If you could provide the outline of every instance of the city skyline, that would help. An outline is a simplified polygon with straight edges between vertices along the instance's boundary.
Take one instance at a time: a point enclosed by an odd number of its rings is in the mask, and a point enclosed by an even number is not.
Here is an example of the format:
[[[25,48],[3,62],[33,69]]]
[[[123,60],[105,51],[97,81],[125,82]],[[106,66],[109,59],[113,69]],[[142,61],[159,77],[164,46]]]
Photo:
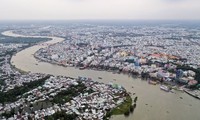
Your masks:
[[[111,19],[118,20],[122,19],[131,20],[200,20],[200,6],[199,8],[200,1],[198,0],[139,0],[14,0],[16,1],[10,0],[0,0],[0,5],[1,11],[0,9],[1,20],[57,20],[92,19],[92,20],[99,19]]]

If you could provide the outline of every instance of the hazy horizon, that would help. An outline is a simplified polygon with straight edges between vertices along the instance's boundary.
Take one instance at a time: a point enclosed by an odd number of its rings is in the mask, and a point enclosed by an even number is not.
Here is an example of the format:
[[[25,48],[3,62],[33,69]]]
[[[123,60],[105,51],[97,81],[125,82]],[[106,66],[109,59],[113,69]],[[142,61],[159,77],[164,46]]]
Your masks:
[[[0,11],[1,21],[12,20],[200,20],[200,0],[0,0]]]

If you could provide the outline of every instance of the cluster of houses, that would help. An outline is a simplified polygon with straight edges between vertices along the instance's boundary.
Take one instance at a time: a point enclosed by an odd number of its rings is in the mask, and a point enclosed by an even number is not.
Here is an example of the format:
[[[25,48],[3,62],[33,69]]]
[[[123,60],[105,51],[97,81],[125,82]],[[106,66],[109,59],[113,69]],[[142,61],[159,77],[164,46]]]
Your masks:
[[[110,49],[106,52],[106,48],[111,48],[118,49],[125,51],[120,47],[126,46],[126,51],[135,52],[139,55],[146,54],[152,54],[156,52],[169,55],[176,56],[183,58],[186,58],[185,64],[191,64],[195,67],[199,67],[200,63],[200,54],[198,51],[200,50],[198,38],[199,30],[195,28],[184,27],[180,26],[175,28],[169,25],[167,26],[158,25],[152,26],[134,25],[126,26],[120,25],[116,25],[108,26],[110,25],[87,24],[72,24],[68,25],[59,26],[53,25],[46,27],[42,27],[39,29],[29,29],[17,31],[18,33],[26,35],[31,35],[58,36],[66,38],[65,44],[58,45],[55,47],[49,47],[47,51],[49,55],[45,56],[50,58],[55,59],[59,58],[59,62],[62,64],[67,64],[68,60],[72,62],[84,61],[82,60],[89,55],[96,52],[94,50],[99,49],[97,50],[104,48],[105,51],[101,53],[112,54],[113,51]],[[98,62],[105,56],[98,56],[101,57],[94,61]],[[91,60],[88,58],[88,62]],[[64,52],[59,53],[63,50]]]
[[[200,49],[198,41],[194,39],[186,36],[195,36],[189,28],[170,28],[172,27],[164,28],[162,26],[148,27],[139,27],[99,26],[92,26],[79,27],[75,27],[71,29],[66,28],[67,32],[65,37],[70,35],[70,38],[60,43],[52,45],[48,47],[39,50],[34,54],[36,58],[40,59],[40,60],[64,66],[72,66],[79,67],[81,70],[86,68],[91,69],[118,70],[124,72],[136,74],[148,73],[151,76],[167,81],[171,81],[176,78],[177,66],[180,65],[186,65],[191,67],[195,69],[199,68],[200,64]],[[195,78],[195,72],[190,70],[191,71],[183,71],[184,74],[183,78],[179,79],[179,82],[189,85],[194,85],[198,84]],[[62,38],[65,30],[61,29],[63,30],[59,30],[54,34],[59,35],[56,33],[63,31]],[[52,31],[50,27],[48,30]]]
[[[50,116],[60,111],[65,111],[67,115],[68,114],[76,114],[78,117],[78,119],[103,119],[104,115],[105,117],[107,112],[108,111],[114,108],[123,103],[126,98],[127,93],[123,87],[109,84],[106,84],[95,82],[88,78],[82,77],[76,78],[78,79],[64,77],[60,76],[52,76],[48,79],[44,81],[46,82],[43,85],[29,91],[23,94],[16,102],[12,103],[8,103],[4,105],[0,105],[0,114],[11,111],[13,109],[23,109],[22,113],[18,112],[14,112],[16,113],[10,118],[8,119],[26,119],[30,118],[37,119],[41,119],[47,116]],[[70,90],[72,85],[76,86],[80,84],[84,84],[86,90],[85,92],[81,91],[76,91],[80,94],[76,95],[78,96],[72,97],[70,101],[63,103],[65,104],[54,103],[49,107],[41,108],[37,109],[33,109],[36,104],[46,101],[51,102],[53,101],[49,101],[52,99],[58,94],[62,91],[69,90]],[[25,108],[26,108],[29,107],[30,111],[26,111]],[[88,91],[89,89],[93,90],[89,92]],[[3,116],[2,119],[6,119]],[[29,105],[31,104],[32,106]]]
[[[198,84],[198,82],[195,78],[196,73],[191,70],[184,71],[176,68],[179,65],[186,65],[196,69],[200,67],[200,42],[195,39],[195,35],[190,28],[154,26],[128,26],[130,27],[120,26],[92,25],[70,25],[68,26],[52,26],[44,27],[38,30],[30,29],[15,31],[15,32],[26,35],[34,35],[38,36],[42,35],[66,37],[66,40],[60,43],[41,49],[34,54],[35,57],[41,60],[64,66],[73,66],[78,67],[81,69],[100,69],[116,71],[120,73],[122,72],[134,75],[140,75],[144,78],[150,79],[150,84],[157,84],[151,81],[157,80],[171,84],[174,83],[180,83],[181,85],[194,86]],[[0,104],[0,114],[11,111],[13,109],[23,109],[23,112],[16,112],[8,119],[29,119],[27,118],[40,119],[52,115],[59,111],[64,111],[68,114],[77,114],[79,119],[103,119],[107,112],[121,104],[126,99],[126,91],[121,86],[115,85],[108,85],[92,81],[90,79],[81,77],[76,79],[58,76],[52,76],[45,81],[44,84],[27,92],[22,95],[18,96],[18,100],[12,103]],[[13,45],[7,46],[0,43],[0,49],[2,52],[0,58],[0,71],[1,78],[4,82],[4,85],[1,85],[1,92],[6,92],[18,86],[23,86],[23,84],[38,80],[47,76],[43,74],[35,74],[31,73],[23,74],[12,68],[10,64],[11,55],[4,55],[3,52],[10,50],[16,49],[21,46]],[[69,90],[72,85],[76,86],[80,84],[80,82],[86,86],[86,89],[92,89],[92,92],[77,91],[79,94],[63,104],[57,104],[53,103],[49,106],[37,109],[33,109],[35,104],[47,101],[51,102],[52,99],[57,96],[60,92]],[[199,89],[194,93],[199,95]],[[3,115],[0,119],[6,119]],[[24,110],[28,107],[29,111]]]
[[[2,49],[0,60],[1,58],[0,65],[0,79],[2,84],[0,84],[1,88],[0,91],[2,92],[6,92],[17,87],[23,86],[24,83],[28,83],[32,81],[40,79],[46,76],[43,74],[37,73],[35,74],[31,73],[23,74],[21,73],[10,64],[10,60],[13,54],[17,51],[21,49],[22,45],[20,44],[11,44],[7,45],[1,44],[0,47],[1,51]]]

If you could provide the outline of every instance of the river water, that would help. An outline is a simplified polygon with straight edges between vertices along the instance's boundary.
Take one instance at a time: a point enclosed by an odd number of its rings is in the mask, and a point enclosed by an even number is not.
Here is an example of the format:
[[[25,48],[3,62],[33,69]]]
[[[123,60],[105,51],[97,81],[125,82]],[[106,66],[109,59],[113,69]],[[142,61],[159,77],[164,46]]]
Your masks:
[[[114,116],[110,119],[115,120],[200,120],[200,101],[186,94],[179,91],[175,91],[175,93],[167,93],[159,89],[159,85],[153,86],[155,85],[150,85],[145,81],[139,79],[135,79],[127,75],[121,74],[114,74],[111,72],[102,71],[86,70],[79,70],[78,68],[70,67],[64,67],[56,65],[51,64],[46,62],[40,62],[34,58],[33,54],[38,50],[52,44],[63,41],[64,39],[57,37],[47,37],[53,40],[45,42],[49,44],[41,45],[36,45],[23,50],[18,53],[12,57],[11,62],[15,67],[24,71],[29,71],[35,73],[43,73],[57,75],[61,75],[65,76],[74,77],[83,76],[92,78],[94,80],[105,83],[113,82],[122,85],[129,92],[137,94],[132,96],[133,100],[137,95],[138,97],[137,106],[133,114],[128,117],[124,117],[123,115]],[[29,36],[18,35],[11,32],[13,31],[7,31],[2,34],[9,36],[18,37],[33,37]],[[102,79],[98,79],[98,77],[102,77]],[[40,37],[39,35],[35,37]],[[184,99],[179,99],[182,97]]]

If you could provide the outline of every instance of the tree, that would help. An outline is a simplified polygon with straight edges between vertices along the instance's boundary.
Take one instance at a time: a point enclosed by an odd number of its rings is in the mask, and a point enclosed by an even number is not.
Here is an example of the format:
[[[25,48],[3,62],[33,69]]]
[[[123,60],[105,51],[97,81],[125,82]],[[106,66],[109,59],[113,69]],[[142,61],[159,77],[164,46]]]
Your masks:
[[[137,95],[134,100],[134,102],[135,104],[138,98]]]

